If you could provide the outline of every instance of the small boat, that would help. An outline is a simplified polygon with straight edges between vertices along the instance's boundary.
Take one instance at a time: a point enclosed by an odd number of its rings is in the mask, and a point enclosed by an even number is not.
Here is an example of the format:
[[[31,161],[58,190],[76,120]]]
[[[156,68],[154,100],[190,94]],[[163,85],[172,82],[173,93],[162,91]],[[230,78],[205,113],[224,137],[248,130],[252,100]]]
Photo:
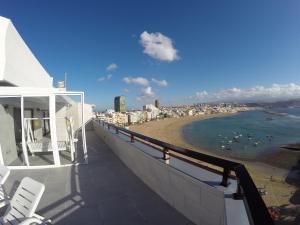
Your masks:
[[[227,150],[231,150],[231,147],[227,146],[226,149]]]
[[[241,142],[239,140],[239,136],[235,136],[234,138],[233,136],[233,141],[236,142]]]
[[[254,146],[256,147],[262,142],[258,141],[256,142],[254,142]]]

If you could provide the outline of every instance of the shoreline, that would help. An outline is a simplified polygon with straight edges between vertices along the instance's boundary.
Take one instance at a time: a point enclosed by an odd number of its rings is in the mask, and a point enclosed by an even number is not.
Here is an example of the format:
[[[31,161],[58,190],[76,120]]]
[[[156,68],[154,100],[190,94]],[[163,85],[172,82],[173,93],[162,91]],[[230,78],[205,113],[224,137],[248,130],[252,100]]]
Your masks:
[[[190,149],[194,151],[211,155],[222,158],[239,162],[245,164],[245,165],[261,163],[266,164],[266,166],[277,167],[284,170],[290,170],[293,165],[297,163],[297,160],[295,156],[300,156],[300,152],[283,149],[279,145],[273,153],[264,155],[256,159],[246,159],[218,154],[208,149],[200,147],[196,147],[186,141],[183,134],[183,127],[191,123],[198,121],[219,117],[233,116],[239,113],[218,113],[220,114],[215,114],[195,116],[188,116],[177,118],[168,118],[161,120],[151,121],[141,124],[134,125],[130,126],[130,130],[170,143],[181,147]],[[285,160],[281,160],[283,156]]]
[[[290,201],[291,193],[294,193],[293,198],[300,198],[300,193],[296,191],[300,188],[292,182],[290,176],[294,179],[298,179],[298,177],[293,169],[297,164],[300,157],[300,152],[281,149],[273,155],[262,156],[262,158],[257,160],[246,160],[223,156],[218,155],[207,149],[199,148],[193,146],[185,141],[182,132],[183,127],[188,124],[196,121],[218,117],[231,116],[236,115],[232,113],[219,113],[221,114],[216,114],[196,116],[189,116],[178,118],[168,118],[156,121],[151,121],[138,125],[132,125],[129,129],[131,130],[181,147],[186,148],[199,152],[242,163],[246,166],[255,183],[258,188],[265,188],[269,194],[263,197],[264,200],[268,206],[279,206],[290,205],[294,206]]]
[[[196,121],[219,117],[230,116],[237,114],[235,113],[221,113],[219,114],[215,114],[195,116],[188,116],[177,118],[168,118],[160,120],[155,121],[151,121],[141,124],[134,125],[130,126],[130,130],[142,133],[160,140],[182,147],[192,149],[192,150],[210,154],[217,155],[206,149],[201,148],[197,148],[190,144],[186,142],[182,134],[182,128],[186,125]]]

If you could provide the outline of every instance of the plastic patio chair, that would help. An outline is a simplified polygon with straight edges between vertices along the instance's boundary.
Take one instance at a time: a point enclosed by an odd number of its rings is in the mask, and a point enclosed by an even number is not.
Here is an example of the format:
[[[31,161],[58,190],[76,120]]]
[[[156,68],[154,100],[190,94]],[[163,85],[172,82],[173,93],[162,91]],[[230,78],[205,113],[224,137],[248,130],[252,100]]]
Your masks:
[[[35,212],[45,189],[45,185],[32,179],[28,177],[23,178],[14,195],[10,202],[8,207],[4,214],[4,216],[0,218],[0,225],[6,225],[10,224],[15,225],[44,224],[51,221],[47,221],[41,216],[35,214]]]

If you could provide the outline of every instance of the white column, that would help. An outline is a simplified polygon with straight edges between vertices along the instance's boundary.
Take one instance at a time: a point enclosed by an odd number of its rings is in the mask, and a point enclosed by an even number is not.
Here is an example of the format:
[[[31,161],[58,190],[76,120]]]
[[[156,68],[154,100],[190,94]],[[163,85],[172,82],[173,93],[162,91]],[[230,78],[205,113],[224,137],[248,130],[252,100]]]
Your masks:
[[[60,157],[59,155],[57,139],[56,124],[56,108],[55,95],[53,94],[49,96],[49,109],[50,127],[51,140],[52,148],[53,152],[54,164],[58,166],[61,165],[60,161]]]
[[[83,147],[84,157],[85,163],[88,163],[88,156],[87,152],[86,139],[85,127],[84,114],[84,93],[82,93],[81,96],[81,108],[82,114],[81,116],[82,120],[81,118],[82,124],[81,123],[82,131],[82,137]]]
[[[27,145],[25,137],[24,122],[24,98],[25,97],[21,96],[21,122],[22,138],[22,149],[25,162],[26,165],[29,166],[30,166],[29,162],[28,157]]]

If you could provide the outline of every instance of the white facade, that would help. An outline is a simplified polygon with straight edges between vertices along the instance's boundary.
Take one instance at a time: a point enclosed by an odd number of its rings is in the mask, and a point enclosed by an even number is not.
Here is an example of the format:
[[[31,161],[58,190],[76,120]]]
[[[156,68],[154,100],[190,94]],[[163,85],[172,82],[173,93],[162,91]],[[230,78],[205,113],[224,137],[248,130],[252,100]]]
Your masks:
[[[160,110],[158,108],[151,104],[143,106],[143,110],[146,111],[147,111],[146,116],[146,120],[149,121],[155,119],[159,116]]]
[[[85,123],[89,120],[94,117],[93,105],[84,104],[84,92],[74,92],[53,88],[53,80],[35,57],[16,30],[14,26],[9,19],[0,17],[0,121],[3,125],[0,128],[0,163],[13,168],[25,168],[34,166],[41,167],[55,167],[63,165],[88,162],[85,133]],[[82,148],[78,148],[78,142],[81,137]],[[80,154],[76,151],[80,149]]]
[[[49,76],[49,75],[42,66],[30,50],[19,34],[10,20],[0,16],[0,82],[6,84],[6,83],[13,86],[30,87],[34,87],[51,88],[53,84],[53,78]]]

